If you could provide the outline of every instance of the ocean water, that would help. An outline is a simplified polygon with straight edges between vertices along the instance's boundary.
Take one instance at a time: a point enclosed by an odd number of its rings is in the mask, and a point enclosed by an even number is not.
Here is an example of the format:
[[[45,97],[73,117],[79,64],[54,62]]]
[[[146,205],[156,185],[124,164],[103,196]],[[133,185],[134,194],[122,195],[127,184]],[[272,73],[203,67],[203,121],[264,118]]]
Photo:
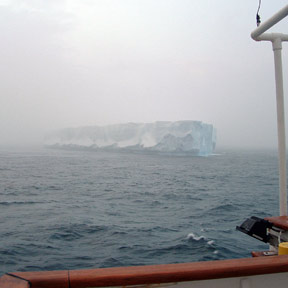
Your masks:
[[[267,245],[234,229],[250,216],[264,217],[278,215],[278,168],[276,151],[222,151],[209,157],[196,157],[138,154],[52,150],[42,148],[28,149],[7,149],[1,148],[0,156],[0,275],[6,272],[75,269],[188,262],[245,257],[250,257],[250,251],[266,249]]]

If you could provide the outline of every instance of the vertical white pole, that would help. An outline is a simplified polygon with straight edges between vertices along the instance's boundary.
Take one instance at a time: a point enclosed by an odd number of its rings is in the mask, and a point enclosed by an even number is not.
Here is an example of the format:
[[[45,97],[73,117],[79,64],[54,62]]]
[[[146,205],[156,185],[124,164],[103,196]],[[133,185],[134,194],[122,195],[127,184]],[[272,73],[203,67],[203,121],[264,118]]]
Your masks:
[[[282,46],[282,42],[280,38],[277,38],[272,42],[273,46],[274,55],[275,75],[276,90],[277,110],[278,137],[279,176],[279,188],[280,216],[287,215],[287,195],[286,172],[286,151],[285,124],[284,101],[283,81],[282,64],[282,58],[281,54]]]

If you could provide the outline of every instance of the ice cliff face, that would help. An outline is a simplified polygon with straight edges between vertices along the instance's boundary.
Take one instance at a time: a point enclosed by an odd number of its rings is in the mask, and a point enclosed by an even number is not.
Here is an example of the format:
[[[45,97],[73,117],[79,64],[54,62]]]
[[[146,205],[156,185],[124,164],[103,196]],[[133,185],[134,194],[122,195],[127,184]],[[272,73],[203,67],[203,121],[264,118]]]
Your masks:
[[[69,128],[58,131],[47,136],[46,141],[46,145],[62,148],[108,149],[122,149],[134,151],[151,151],[169,153],[180,153],[206,156],[212,153],[216,144],[216,132],[212,125],[203,123],[199,121],[179,121],[175,122],[136,123],[119,124],[117,125],[73,128]]]

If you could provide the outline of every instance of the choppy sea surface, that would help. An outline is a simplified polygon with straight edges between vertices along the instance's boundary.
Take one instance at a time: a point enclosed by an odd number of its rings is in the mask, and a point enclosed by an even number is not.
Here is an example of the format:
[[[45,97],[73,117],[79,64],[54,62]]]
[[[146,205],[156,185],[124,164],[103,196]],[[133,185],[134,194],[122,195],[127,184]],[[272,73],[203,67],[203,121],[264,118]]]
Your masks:
[[[42,148],[26,149],[10,149],[0,148],[0,275],[6,272],[36,270],[57,270],[188,262],[245,257],[250,257],[250,250],[259,250],[268,248],[265,244],[235,230],[245,219],[253,215],[260,217],[278,215],[278,174],[277,153],[272,151],[221,151],[216,155],[201,157],[74,151],[52,150]]]

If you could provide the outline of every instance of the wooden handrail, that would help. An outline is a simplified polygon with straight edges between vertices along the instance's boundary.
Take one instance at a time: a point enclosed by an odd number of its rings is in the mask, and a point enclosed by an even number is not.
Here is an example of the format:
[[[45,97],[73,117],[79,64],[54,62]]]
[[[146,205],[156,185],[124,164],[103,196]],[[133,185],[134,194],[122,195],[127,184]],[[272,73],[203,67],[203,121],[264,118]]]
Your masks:
[[[288,255],[273,256],[254,258],[248,258],[189,263],[142,266],[107,268],[85,270],[36,272],[18,272],[6,274],[0,278],[0,287],[3,288],[64,288],[104,287],[113,286],[124,286],[141,284],[164,283],[172,283],[186,281],[202,280],[249,276],[275,273],[288,272]]]

